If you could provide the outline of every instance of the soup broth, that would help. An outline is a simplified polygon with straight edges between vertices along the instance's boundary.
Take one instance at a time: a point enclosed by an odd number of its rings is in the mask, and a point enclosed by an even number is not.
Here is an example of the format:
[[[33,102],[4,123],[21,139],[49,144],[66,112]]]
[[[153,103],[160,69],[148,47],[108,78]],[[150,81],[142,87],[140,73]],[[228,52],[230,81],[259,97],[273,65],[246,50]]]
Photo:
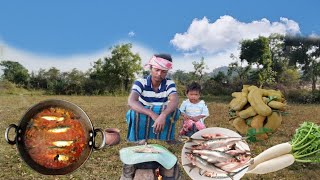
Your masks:
[[[83,127],[78,116],[72,112],[66,109],[58,107],[49,107],[36,114],[30,121],[26,129],[25,136],[25,145],[29,154],[34,161],[40,165],[49,168],[54,169],[58,169],[66,167],[75,162],[79,159],[86,145],[86,135]]]

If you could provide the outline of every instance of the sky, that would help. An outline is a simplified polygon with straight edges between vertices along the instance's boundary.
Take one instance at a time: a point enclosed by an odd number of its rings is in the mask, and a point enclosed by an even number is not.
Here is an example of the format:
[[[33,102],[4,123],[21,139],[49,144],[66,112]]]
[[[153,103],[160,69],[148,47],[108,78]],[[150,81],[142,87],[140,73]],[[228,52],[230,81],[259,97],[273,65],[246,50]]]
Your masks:
[[[133,43],[132,51],[139,54],[142,59],[142,64],[146,63],[153,54],[168,53],[172,55],[174,64],[173,70],[193,71],[192,61],[199,62],[203,56],[209,72],[218,67],[226,66],[235,60],[230,59],[231,54],[239,55],[239,42],[244,39],[253,39],[259,36],[268,36],[273,33],[308,36],[320,36],[320,10],[320,1],[314,0],[270,0],[266,1],[252,0],[200,0],[196,1],[170,0],[155,1],[145,0],[118,0],[113,2],[100,0],[93,1],[75,0],[62,0],[48,1],[36,0],[20,1],[14,0],[8,1],[0,0],[0,60],[6,60],[17,61],[30,71],[38,72],[39,68],[46,69],[54,66],[62,71],[69,71],[74,68],[85,71],[92,67],[93,63],[99,59],[110,56],[110,50],[113,46],[125,43]]]

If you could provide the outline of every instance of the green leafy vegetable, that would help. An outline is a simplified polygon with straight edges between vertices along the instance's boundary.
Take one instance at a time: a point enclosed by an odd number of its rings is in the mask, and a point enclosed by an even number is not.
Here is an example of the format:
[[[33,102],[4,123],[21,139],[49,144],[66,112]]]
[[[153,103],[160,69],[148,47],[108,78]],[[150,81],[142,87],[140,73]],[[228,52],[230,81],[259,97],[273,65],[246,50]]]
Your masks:
[[[236,115],[236,111],[232,109],[231,108],[228,112],[229,120],[231,120],[239,116]]]
[[[300,125],[300,126],[296,131],[290,143],[291,143],[292,147],[292,153],[294,156],[296,161],[301,162],[315,162],[319,163],[320,161],[320,126],[314,123],[310,122],[305,122]]]
[[[258,141],[256,137],[256,135],[267,133],[272,132],[272,129],[263,127],[264,128],[259,128],[258,131],[254,128],[252,128],[248,129],[246,136],[247,138],[248,136],[247,140],[250,142],[256,142]]]
[[[251,117],[247,119],[246,122],[247,125],[250,126],[253,119],[253,117]]]

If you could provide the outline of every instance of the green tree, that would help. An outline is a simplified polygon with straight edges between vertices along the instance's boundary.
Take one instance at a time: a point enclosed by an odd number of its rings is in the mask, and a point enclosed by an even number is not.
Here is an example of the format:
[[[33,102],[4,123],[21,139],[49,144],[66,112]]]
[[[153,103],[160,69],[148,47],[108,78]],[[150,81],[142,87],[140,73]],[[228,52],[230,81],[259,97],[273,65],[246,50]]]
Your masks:
[[[288,87],[295,87],[299,85],[300,75],[297,69],[298,68],[287,68],[289,69],[284,69],[284,70],[279,77],[279,82],[284,85]]]
[[[271,67],[272,66],[268,66],[264,68],[258,73],[260,87],[261,87],[265,84],[267,84],[272,85],[276,83],[276,79],[275,78],[277,74],[277,72],[273,71]]]
[[[25,67],[20,64],[20,63],[12,61],[1,61],[0,64],[3,68],[3,73],[2,78],[18,85],[19,86],[27,86],[29,79],[30,75],[29,77],[28,71]]]
[[[172,76],[176,83],[178,83],[178,82],[183,85],[186,85],[193,80],[191,79],[193,78],[191,74],[186,72],[182,70],[178,70],[174,72]]]
[[[192,71],[193,76],[195,80],[196,80],[201,84],[205,74],[204,70],[207,69],[208,69],[208,68],[204,61],[204,57],[202,57],[200,61],[201,62],[193,61],[192,63],[194,67],[194,71]]]
[[[288,55],[290,60],[290,64],[301,69],[303,73],[302,79],[306,81],[311,81],[312,87],[312,91],[316,91],[316,84],[320,75],[320,38],[316,38],[296,37],[286,37],[285,42],[287,54]]]
[[[89,77],[85,83],[84,89],[86,94],[93,94],[95,95],[104,94],[107,88],[107,83],[105,79],[106,74],[105,76],[103,69],[103,61],[100,59],[99,59],[95,62],[94,63],[93,68],[90,69],[88,73],[89,73]]]
[[[65,82],[66,86],[65,87],[65,94],[73,95],[74,94],[78,95],[79,94],[84,94],[84,88],[85,82],[87,78],[85,74],[86,73],[84,73],[80,71],[75,68],[70,72],[67,72],[63,73],[63,78]]]
[[[30,76],[30,84],[32,88],[39,89],[46,89],[47,87],[47,80],[45,76],[46,70],[41,68],[37,71],[39,72],[32,72]]]
[[[139,54],[135,54],[131,51],[132,45],[131,43],[125,44],[117,45],[111,48],[111,57],[107,57],[103,60],[98,60],[91,71],[90,77],[94,79],[99,81],[99,84],[105,85],[105,90],[113,93],[117,90],[122,90],[128,91],[129,87],[134,81],[136,75],[142,71],[141,63],[141,59]]]
[[[212,79],[216,82],[222,84],[226,84],[228,81],[228,77],[221,71],[219,71],[218,74],[215,75]]]
[[[277,72],[276,76],[274,77],[276,82],[279,82],[281,75],[285,71],[289,68],[289,60],[285,55],[285,50],[284,52],[285,45],[284,41],[285,37],[283,35],[277,34],[271,34],[269,37],[269,44],[271,56],[272,63],[271,61],[271,67],[273,71]]]
[[[241,47],[240,58],[242,62],[243,60],[247,61],[249,65],[257,65],[258,69],[260,66],[260,65],[265,66],[271,64],[271,54],[269,46],[269,39],[265,37],[260,36],[259,38],[251,40],[245,40],[240,43],[241,45]]]
[[[62,82],[62,73],[61,75],[60,70],[54,67],[51,67],[49,70],[45,71],[43,75],[46,80],[46,86],[47,84],[46,90],[48,93],[57,94],[65,94],[64,91],[65,85],[63,80]]]
[[[227,74],[230,78],[234,73],[236,74],[235,81],[239,81],[240,86],[241,88],[243,84],[246,83],[249,73],[250,69],[251,71],[251,65],[243,66],[243,62],[239,61],[237,57],[233,54],[231,54],[230,57],[231,58],[236,61],[229,64],[228,68],[228,72]]]
[[[310,77],[312,84],[312,91],[315,91],[316,89],[316,84],[320,75],[320,59],[319,55],[316,55],[315,51],[320,48],[319,46],[311,46],[308,52],[307,51],[308,55],[309,61],[308,67],[305,74],[309,77]]]
[[[265,83],[274,83],[275,81],[276,72],[272,70],[271,64],[272,66],[271,52],[269,46],[269,39],[265,37],[260,36],[259,38],[251,40],[245,40],[240,43],[241,45],[240,60],[243,61],[247,61],[249,65],[256,65],[257,69],[258,78],[258,82],[261,88]]]

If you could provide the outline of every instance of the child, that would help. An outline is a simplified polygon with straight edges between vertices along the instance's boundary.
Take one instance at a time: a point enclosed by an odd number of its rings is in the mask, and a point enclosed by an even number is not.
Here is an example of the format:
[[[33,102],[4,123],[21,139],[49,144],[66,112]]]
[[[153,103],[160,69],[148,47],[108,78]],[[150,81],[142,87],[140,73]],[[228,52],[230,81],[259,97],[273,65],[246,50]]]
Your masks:
[[[190,136],[194,133],[205,128],[204,119],[209,116],[209,112],[207,107],[204,101],[200,99],[201,88],[200,84],[196,83],[197,82],[192,82],[191,84],[187,86],[186,92],[187,100],[184,100],[180,107],[181,114],[184,118],[183,125],[182,129],[180,130],[179,135],[185,135]]]

